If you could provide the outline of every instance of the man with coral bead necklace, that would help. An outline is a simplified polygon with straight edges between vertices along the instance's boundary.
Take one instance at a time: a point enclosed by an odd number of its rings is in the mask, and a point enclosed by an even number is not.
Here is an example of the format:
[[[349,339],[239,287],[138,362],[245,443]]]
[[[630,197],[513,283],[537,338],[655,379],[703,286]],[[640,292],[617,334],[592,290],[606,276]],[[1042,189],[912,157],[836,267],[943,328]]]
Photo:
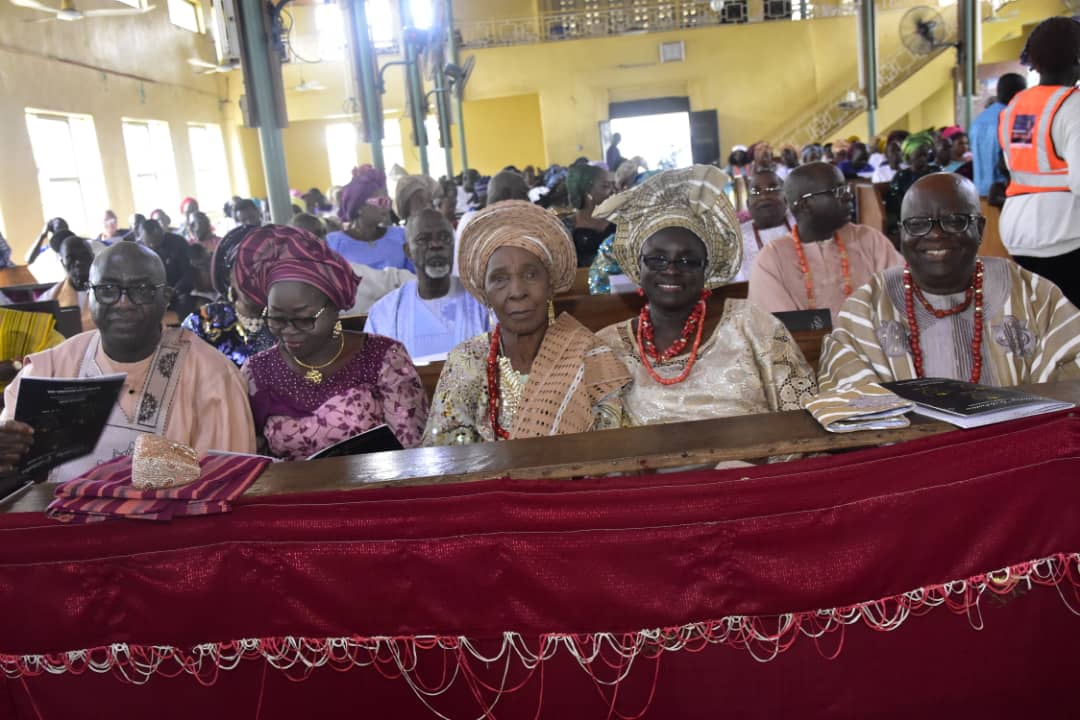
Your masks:
[[[905,196],[901,212],[901,249],[906,265],[877,274],[843,305],[832,334],[824,340],[819,379],[823,391],[875,382],[927,377],[942,377],[999,386],[1080,378],[1080,313],[1053,283],[1020,267],[1009,259],[977,256],[985,223],[974,184],[957,174],[935,173],[919,179]]]

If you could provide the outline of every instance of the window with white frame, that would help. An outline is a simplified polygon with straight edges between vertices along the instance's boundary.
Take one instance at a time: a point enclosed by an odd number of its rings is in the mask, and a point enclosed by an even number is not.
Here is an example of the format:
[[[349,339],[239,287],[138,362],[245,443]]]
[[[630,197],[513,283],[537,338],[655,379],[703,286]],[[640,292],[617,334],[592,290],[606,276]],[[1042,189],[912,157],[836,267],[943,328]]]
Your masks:
[[[351,179],[353,169],[357,163],[358,128],[352,122],[341,122],[327,125],[325,131],[326,142],[330,171],[330,180],[332,185],[346,185]]]
[[[195,175],[197,198],[202,208],[220,208],[231,198],[231,187],[224,144],[220,126],[213,124],[189,124],[188,132],[190,149]]]
[[[197,33],[203,32],[203,28],[200,5],[198,0],[167,0],[168,9],[170,21],[175,25],[189,31]]]
[[[122,128],[132,187],[135,211],[147,216],[156,208],[164,209],[168,212],[178,204],[180,198],[177,184],[174,155],[168,123],[157,121],[123,120]]]
[[[108,201],[94,124],[91,116],[51,113],[27,109],[26,118],[37,174],[44,216],[46,220],[55,217],[63,217],[74,232],[86,234],[97,228],[99,219],[108,207]]]
[[[385,49],[395,45],[395,19],[390,0],[367,0],[366,11],[366,16],[371,33],[372,43],[376,49]]]
[[[315,22],[319,51],[319,57],[324,60],[338,60],[344,57],[345,38],[344,25],[345,21],[340,7],[335,3],[326,3],[315,7]]]

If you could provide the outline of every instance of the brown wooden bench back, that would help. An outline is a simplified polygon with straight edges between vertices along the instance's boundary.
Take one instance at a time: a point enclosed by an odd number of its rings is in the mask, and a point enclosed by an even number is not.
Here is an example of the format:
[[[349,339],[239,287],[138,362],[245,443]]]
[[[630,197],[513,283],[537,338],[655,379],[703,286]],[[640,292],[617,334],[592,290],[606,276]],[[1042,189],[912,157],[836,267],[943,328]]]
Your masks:
[[[617,294],[612,295],[578,296],[558,296],[554,301],[556,312],[567,312],[595,333],[608,326],[634,316],[640,311],[644,299],[636,294]],[[809,364],[816,370],[821,348],[822,339],[828,332],[823,330],[792,331],[792,335]],[[747,283],[736,283],[716,289],[709,301],[709,312],[722,312],[724,302],[729,298],[736,299],[746,298]],[[443,366],[443,362],[433,362],[416,368],[429,397],[433,396]]]

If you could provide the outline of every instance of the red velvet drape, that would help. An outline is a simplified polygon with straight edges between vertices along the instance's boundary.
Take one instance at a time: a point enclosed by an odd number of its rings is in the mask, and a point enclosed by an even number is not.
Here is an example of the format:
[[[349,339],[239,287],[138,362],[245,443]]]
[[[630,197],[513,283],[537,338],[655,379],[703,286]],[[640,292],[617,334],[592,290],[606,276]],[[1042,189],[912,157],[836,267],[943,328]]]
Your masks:
[[[580,718],[631,716],[647,709],[647,717],[906,717],[921,710],[961,717],[1067,713],[1080,660],[1076,561],[1064,555],[1080,551],[1080,416],[1067,413],[840,456],[748,469],[567,481],[493,482],[250,499],[228,516],[189,519],[164,525],[128,521],[70,527],[33,515],[0,515],[0,665],[6,657],[9,677],[0,681],[0,718],[141,717],[438,717],[419,699],[449,718],[477,718],[496,695],[484,686],[514,688],[499,695],[490,716]],[[90,671],[45,674],[11,671],[12,658],[128,643],[136,646],[171,645],[190,653],[196,644],[283,637],[393,636],[402,655],[395,660],[384,644],[373,664],[338,672],[331,667],[276,669],[255,658],[218,673],[205,657],[198,680],[166,661],[144,686]],[[782,625],[778,615],[855,605],[1052,556],[1072,573],[998,596],[949,587],[952,609],[906,598],[913,611],[906,616],[895,601],[846,611],[851,623],[810,638],[825,616],[799,615],[803,630],[786,633],[776,642],[741,642],[729,619],[727,645],[690,638],[620,656],[609,648],[584,670],[564,646],[530,671],[515,654],[496,658],[505,631],[518,632],[527,657],[549,633],[578,633],[582,653],[597,632],[630,643],[639,631],[735,617],[761,635]],[[468,637],[470,646],[444,652],[413,636]],[[101,649],[88,657],[105,663]]]

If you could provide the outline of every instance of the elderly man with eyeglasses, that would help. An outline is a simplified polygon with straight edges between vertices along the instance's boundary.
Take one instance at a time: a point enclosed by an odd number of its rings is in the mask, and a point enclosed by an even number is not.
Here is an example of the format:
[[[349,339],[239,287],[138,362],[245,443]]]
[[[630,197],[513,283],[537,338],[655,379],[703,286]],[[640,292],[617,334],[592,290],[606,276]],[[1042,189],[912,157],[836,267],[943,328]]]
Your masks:
[[[901,212],[901,248],[906,264],[876,275],[843,305],[832,334],[824,340],[819,375],[822,391],[852,388],[864,383],[928,377],[942,377],[999,386],[1080,378],[1080,313],[1053,283],[1020,267],[1011,260],[977,255],[985,222],[974,184],[952,173],[936,173],[918,179],[905,196]]]
[[[5,406],[0,416],[0,472],[10,472],[33,444],[33,426],[15,420],[20,384],[22,377],[56,378],[93,377],[123,373],[127,375],[123,388],[95,450],[88,456],[70,461],[52,470],[49,479],[56,482],[72,479],[98,464],[131,451],[138,436],[150,432],[190,446],[201,454],[211,450],[251,453],[255,451],[255,435],[246,387],[238,370],[225,356],[187,330],[163,327],[162,322],[171,293],[166,285],[164,264],[155,252],[137,243],[117,243],[102,251],[94,260],[89,273],[90,310],[97,329],[77,335],[55,347],[26,357],[22,370],[5,391]]]
[[[784,194],[784,183],[776,171],[770,170],[758,170],[750,176],[748,186],[749,193],[748,208],[751,219],[741,224],[741,231],[744,247],[742,267],[732,282],[744,282],[749,280],[752,264],[759,252],[771,241],[790,235],[795,223],[794,217],[790,214]]]
[[[869,280],[870,276],[904,261],[885,235],[870,227],[851,223],[851,196],[841,171],[830,163],[816,162],[801,166],[792,171],[785,186],[785,195],[797,223],[789,236],[773,240],[761,250],[751,267],[748,298],[769,312],[829,309],[834,319],[845,299]]]

